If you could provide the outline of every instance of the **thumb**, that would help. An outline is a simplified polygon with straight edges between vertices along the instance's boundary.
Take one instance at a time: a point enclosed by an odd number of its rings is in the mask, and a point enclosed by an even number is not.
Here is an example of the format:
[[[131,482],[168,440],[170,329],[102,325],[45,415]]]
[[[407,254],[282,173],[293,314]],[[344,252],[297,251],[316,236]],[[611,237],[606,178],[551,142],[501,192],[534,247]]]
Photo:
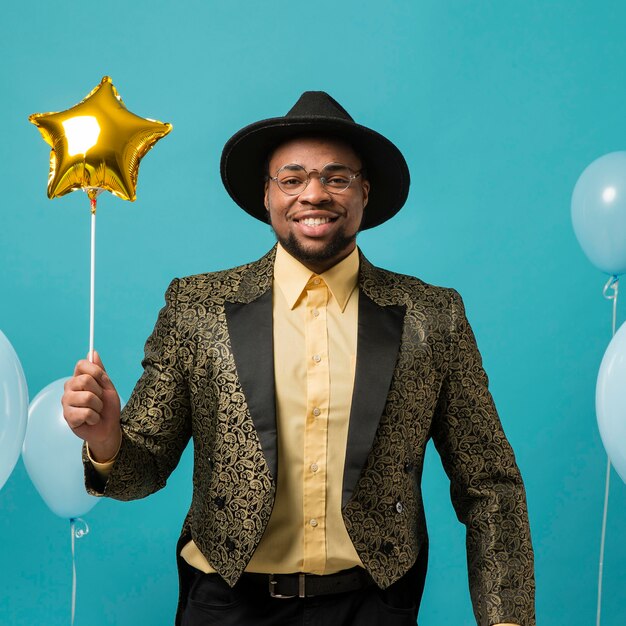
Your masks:
[[[93,353],[93,363],[98,366],[102,369],[102,373],[99,379],[101,385],[103,389],[108,390],[115,390],[114,386],[107,374],[104,365],[98,352],[94,350]]]
[[[104,365],[98,352],[94,350],[93,353],[93,360],[92,362],[100,367],[104,370],[106,371]],[[89,353],[88,356],[88,360],[90,356],[90,354]]]

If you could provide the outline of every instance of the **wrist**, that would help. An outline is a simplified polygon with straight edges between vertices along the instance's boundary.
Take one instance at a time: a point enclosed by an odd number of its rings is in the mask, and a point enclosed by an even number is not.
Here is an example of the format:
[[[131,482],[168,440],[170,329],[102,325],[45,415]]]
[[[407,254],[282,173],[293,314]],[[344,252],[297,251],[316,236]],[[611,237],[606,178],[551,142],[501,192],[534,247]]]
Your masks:
[[[88,453],[91,460],[100,463],[108,463],[114,461],[118,454],[121,447],[122,439],[122,432],[120,428],[113,436],[106,440],[102,441],[88,441],[87,443]]]

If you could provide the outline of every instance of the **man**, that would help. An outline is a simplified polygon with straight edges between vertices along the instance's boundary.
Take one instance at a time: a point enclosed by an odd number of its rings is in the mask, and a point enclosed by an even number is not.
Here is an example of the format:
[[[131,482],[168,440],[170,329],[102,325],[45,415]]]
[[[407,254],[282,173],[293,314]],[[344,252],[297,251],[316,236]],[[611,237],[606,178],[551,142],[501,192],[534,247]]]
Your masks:
[[[338,103],[323,92],[306,92],[286,116],[257,122],[236,133],[224,147],[221,166],[223,183],[234,201],[252,216],[271,223],[279,244],[259,261],[237,268],[173,281],[145,351],[144,372],[120,418],[119,399],[97,356],[94,363],[80,361],[63,398],[67,422],[86,443],[84,458],[89,492],[124,500],[143,497],[163,486],[191,436],[194,443],[194,493],[178,546],[181,589],[177,623],[236,625],[331,624],[335,626],[402,625],[415,624],[426,569],[428,541],[419,485],[427,440],[433,438],[451,482],[452,499],[459,519],[466,525],[470,587],[477,624],[535,624],[533,561],[523,484],[490,395],[476,344],[457,292],[373,267],[355,248],[357,231],[379,225],[400,210],[408,195],[409,175],[404,157],[388,139],[356,123]]]

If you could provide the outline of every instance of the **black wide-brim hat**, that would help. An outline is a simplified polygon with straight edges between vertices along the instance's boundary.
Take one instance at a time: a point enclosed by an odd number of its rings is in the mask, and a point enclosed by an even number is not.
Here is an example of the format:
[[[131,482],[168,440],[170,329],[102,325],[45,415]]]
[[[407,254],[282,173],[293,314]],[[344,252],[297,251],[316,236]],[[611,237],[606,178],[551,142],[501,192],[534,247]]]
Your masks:
[[[304,93],[285,116],[266,119],[246,126],[230,138],[223,149],[220,168],[223,183],[231,198],[245,211],[262,222],[267,222],[264,200],[264,190],[267,162],[269,156],[279,145],[291,139],[302,136],[316,135],[344,140],[361,156],[370,186],[369,197],[360,230],[368,229],[381,224],[395,215],[406,202],[410,184],[409,170],[401,152],[392,142],[377,132],[356,123],[343,107],[327,93],[319,91],[310,91]]]

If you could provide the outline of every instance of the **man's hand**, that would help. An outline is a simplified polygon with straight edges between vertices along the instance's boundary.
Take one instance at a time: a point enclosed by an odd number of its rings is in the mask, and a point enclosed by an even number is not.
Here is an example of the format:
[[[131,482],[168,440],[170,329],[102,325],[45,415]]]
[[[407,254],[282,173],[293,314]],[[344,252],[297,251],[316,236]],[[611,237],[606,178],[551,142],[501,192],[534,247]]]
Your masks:
[[[121,440],[120,413],[120,399],[112,382],[106,373],[98,353],[94,351],[94,363],[83,359],[76,364],[73,377],[65,383],[62,401],[64,416],[68,424],[75,434],[88,443],[92,460],[103,462],[113,458],[119,448]]]

